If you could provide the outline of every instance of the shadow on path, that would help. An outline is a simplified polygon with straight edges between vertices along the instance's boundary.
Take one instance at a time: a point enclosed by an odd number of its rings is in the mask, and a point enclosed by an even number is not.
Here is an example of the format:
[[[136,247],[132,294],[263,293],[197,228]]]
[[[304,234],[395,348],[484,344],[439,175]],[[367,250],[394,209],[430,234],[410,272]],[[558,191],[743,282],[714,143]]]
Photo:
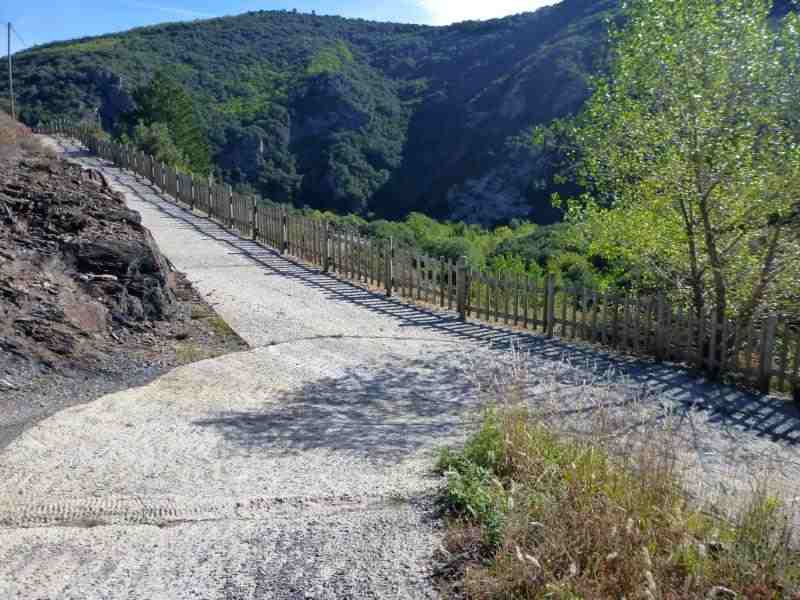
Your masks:
[[[475,394],[457,362],[442,356],[424,358],[379,366],[349,368],[337,377],[327,377],[307,384],[299,390],[286,393],[264,408],[255,411],[233,412],[195,421],[195,425],[218,428],[228,442],[239,448],[267,450],[273,453],[293,454],[310,450],[342,451],[378,463],[398,463],[421,448],[447,443],[448,438],[463,435],[465,405],[475,404]]]
[[[480,322],[461,322],[456,315],[427,309],[368,290],[281,255],[276,251],[240,237],[208,219],[164,199],[157,189],[134,174],[115,168],[106,174],[109,180],[127,188],[138,197],[159,209],[165,218],[170,220],[176,229],[192,229],[209,239],[227,245],[232,253],[246,257],[264,269],[265,274],[290,278],[325,294],[332,301],[350,303],[399,322],[402,327],[428,330],[467,342],[479,343],[491,348],[505,350],[514,345],[537,359],[565,360],[598,373],[612,371],[663,399],[670,399],[687,411],[698,409],[706,411],[710,423],[750,432],[758,436],[792,445],[800,443],[800,408],[775,396],[757,394],[698,378],[694,373],[679,366],[660,363],[608,352],[598,347],[549,338],[533,333],[514,331]],[[107,162],[79,151],[67,152],[67,157],[80,158],[95,166],[114,166]],[[258,429],[257,419],[252,427]]]

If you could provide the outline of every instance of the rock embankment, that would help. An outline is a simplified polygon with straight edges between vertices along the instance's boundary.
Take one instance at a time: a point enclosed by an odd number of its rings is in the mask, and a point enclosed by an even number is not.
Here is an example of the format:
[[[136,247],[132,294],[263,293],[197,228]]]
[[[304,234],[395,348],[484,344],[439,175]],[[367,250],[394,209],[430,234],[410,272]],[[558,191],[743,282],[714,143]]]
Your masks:
[[[92,400],[104,394],[144,384],[176,366],[248,347],[215,313],[180,272],[174,271],[141,221],[139,213],[127,207],[123,196],[110,188],[101,174],[55,158],[23,130],[0,112],[0,450],[26,428],[66,407]]]
[[[175,278],[149,232],[142,227],[140,216],[126,207],[123,198],[109,189],[98,173],[42,156],[29,156],[0,168],[0,318],[0,348],[16,355],[53,362],[65,358],[75,358],[92,349],[97,338],[112,338],[119,327],[141,329],[146,322],[172,319],[176,314]]]

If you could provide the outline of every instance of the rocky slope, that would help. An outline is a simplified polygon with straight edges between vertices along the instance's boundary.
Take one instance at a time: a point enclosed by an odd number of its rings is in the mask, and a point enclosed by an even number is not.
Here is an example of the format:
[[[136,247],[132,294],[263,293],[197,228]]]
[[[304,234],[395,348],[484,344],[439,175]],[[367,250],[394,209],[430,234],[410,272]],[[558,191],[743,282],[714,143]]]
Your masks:
[[[103,393],[144,383],[173,366],[247,347],[198,296],[182,274],[174,271],[144,227],[139,214],[126,208],[123,198],[109,188],[99,173],[55,159],[28,138],[24,145],[0,143],[0,449],[28,425],[68,405],[91,400]],[[0,131],[7,122],[0,118]]]
[[[49,362],[62,357],[76,358],[91,350],[93,338],[113,336],[115,328],[141,329],[145,322],[170,320],[175,316],[177,305],[174,276],[148,232],[141,226],[138,214],[126,208],[123,200],[109,190],[97,173],[47,158],[31,157],[21,159],[11,171],[0,172],[0,312],[0,349],[22,356],[36,356]]]

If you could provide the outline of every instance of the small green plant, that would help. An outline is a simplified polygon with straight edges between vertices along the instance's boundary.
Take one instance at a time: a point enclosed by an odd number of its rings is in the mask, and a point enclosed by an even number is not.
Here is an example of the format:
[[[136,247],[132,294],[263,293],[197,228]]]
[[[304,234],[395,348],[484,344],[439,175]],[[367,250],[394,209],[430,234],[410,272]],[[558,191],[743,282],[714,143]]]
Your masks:
[[[467,518],[481,523],[484,533],[484,542],[490,546],[497,546],[501,541],[507,503],[507,498],[501,483],[496,479],[491,471],[477,465],[465,461],[456,469],[450,470],[447,475],[447,482],[442,501],[450,510]]]
[[[508,502],[508,497],[502,484],[497,478],[496,473],[501,471],[505,457],[501,426],[498,420],[498,413],[492,410],[487,412],[480,430],[470,439],[462,451],[456,452],[445,448],[439,453],[438,470],[446,474],[447,482],[441,501],[449,512],[481,522],[485,531],[484,540],[488,546],[497,546],[501,539]]]
[[[228,337],[237,335],[227,322],[223,318],[216,315],[214,315],[207,318],[207,323],[214,332],[216,334],[222,337]]]
[[[175,347],[175,353],[177,362],[182,365],[190,364],[204,360],[210,357],[208,351],[200,345],[193,343],[183,343],[185,344],[180,344]]]

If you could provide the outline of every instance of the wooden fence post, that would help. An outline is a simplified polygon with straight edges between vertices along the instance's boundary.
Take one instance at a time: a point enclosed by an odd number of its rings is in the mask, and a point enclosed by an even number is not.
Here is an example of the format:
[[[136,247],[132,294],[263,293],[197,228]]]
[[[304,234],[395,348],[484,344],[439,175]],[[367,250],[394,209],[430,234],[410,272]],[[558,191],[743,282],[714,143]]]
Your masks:
[[[386,294],[388,298],[391,298],[393,294],[393,259],[394,251],[393,238],[390,236],[385,245],[385,284]]]
[[[285,207],[281,209],[281,233],[282,237],[281,246],[281,254],[286,254],[289,248],[288,218],[287,209]]]
[[[327,274],[330,269],[330,249],[329,222],[325,219],[322,224],[322,242],[321,244],[322,254],[323,272]]]
[[[552,337],[554,335],[555,327],[555,316],[556,312],[555,301],[556,297],[555,280],[555,276],[551,273],[547,275],[546,286],[547,292],[546,297],[547,299],[545,309],[545,332],[548,337]]]
[[[775,341],[775,335],[777,327],[777,315],[771,315],[764,326],[762,337],[761,351],[759,359],[759,389],[764,393],[769,393],[772,374],[772,366]]]
[[[228,228],[233,230],[234,226],[234,218],[233,195],[232,186],[229,184],[225,186],[225,192],[228,199]]]
[[[461,321],[467,321],[468,290],[467,273],[467,258],[463,256],[459,258],[457,266],[456,281],[457,311]]]
[[[250,220],[251,218],[251,226],[252,238],[254,241],[258,239],[258,231],[257,210],[258,202],[256,196],[252,196],[252,206]]]
[[[661,362],[665,359],[664,338],[666,327],[664,322],[665,320],[665,298],[663,294],[659,293],[656,302],[655,335],[654,348],[656,361]]]
[[[787,374],[789,377],[794,403],[795,401],[800,409],[800,333],[795,332],[796,341],[794,344],[794,354],[791,368],[791,372]],[[785,343],[790,344],[795,341],[790,336],[788,329],[785,335]]]

